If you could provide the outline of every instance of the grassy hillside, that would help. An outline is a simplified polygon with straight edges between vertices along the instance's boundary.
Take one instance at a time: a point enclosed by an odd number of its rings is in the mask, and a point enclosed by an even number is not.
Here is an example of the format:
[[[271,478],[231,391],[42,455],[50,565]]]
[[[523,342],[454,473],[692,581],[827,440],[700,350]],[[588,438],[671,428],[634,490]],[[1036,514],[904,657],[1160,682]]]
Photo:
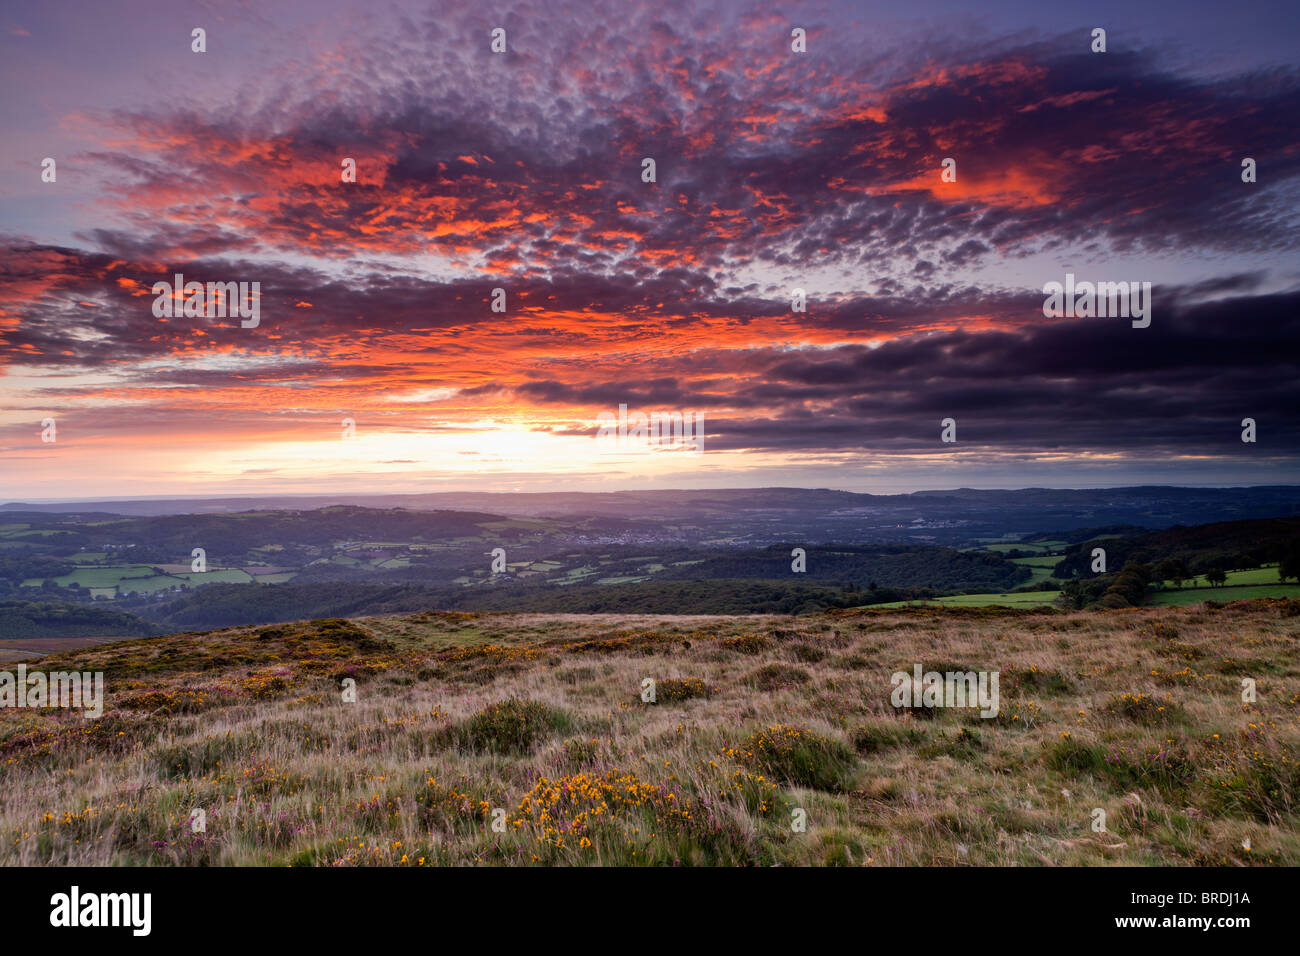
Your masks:
[[[1300,864],[1300,665],[1300,604],[1273,601],[1229,606],[1101,612],[943,610],[841,612],[800,618],[492,615],[427,613],[234,629],[108,644],[28,663],[32,667],[105,671],[110,700],[97,722],[57,711],[6,709],[0,715],[0,753],[7,781],[0,798],[0,862],[8,864],[772,864]],[[1001,712],[988,720],[969,710],[899,711],[889,701],[891,672],[924,668],[1000,671]],[[1242,704],[1241,680],[1257,680],[1258,703]],[[358,701],[344,703],[339,688],[348,676],[357,682]],[[657,680],[657,703],[640,699],[645,678]],[[1090,829],[1094,808],[1107,811],[1108,831]],[[194,810],[207,814],[204,833],[188,826]]]

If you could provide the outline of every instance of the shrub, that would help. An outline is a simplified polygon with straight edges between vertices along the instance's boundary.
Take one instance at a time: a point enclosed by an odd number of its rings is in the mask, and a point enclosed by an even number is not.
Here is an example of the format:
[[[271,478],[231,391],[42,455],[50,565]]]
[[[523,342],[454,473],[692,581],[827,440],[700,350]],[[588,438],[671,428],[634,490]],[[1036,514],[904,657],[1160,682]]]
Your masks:
[[[1034,700],[1027,701],[1011,698],[1005,698],[999,702],[998,712],[995,719],[999,725],[1019,729],[1028,730],[1034,727],[1042,716],[1042,710]]]
[[[1183,713],[1182,707],[1169,694],[1160,699],[1145,693],[1134,694],[1125,693],[1111,696],[1104,706],[1106,712],[1142,724],[1151,724],[1164,723],[1180,718]]]
[[[790,783],[823,790],[843,790],[847,785],[850,772],[855,764],[854,753],[842,742],[801,729],[784,725],[774,725],[748,736],[740,748],[723,751],[728,755],[751,767],[762,770]]]
[[[818,663],[826,657],[826,652],[820,648],[809,644],[794,644],[791,649],[795,658],[799,661],[805,663]]]
[[[168,715],[183,713],[195,713],[205,708],[208,703],[208,692],[203,690],[153,690],[130,695],[121,700],[119,706],[126,709],[158,712]]]
[[[289,681],[283,676],[272,674],[257,674],[244,679],[242,686],[244,691],[254,698],[263,699],[271,698],[288,689]]]
[[[655,682],[656,702],[675,702],[695,698],[703,697],[707,698],[716,692],[716,688],[709,686],[702,680],[698,678],[668,678]]]
[[[778,663],[773,663],[764,666],[746,677],[744,682],[763,691],[770,692],[807,683],[811,680],[811,674],[799,667]]]
[[[572,730],[573,718],[565,711],[534,701],[512,698],[492,704],[447,731],[450,740],[461,747],[496,752],[522,754],[531,751],[538,741],[552,734]]]
[[[1176,640],[1180,635],[1178,628],[1172,624],[1165,622],[1156,622],[1148,625],[1139,632],[1140,636],[1145,637],[1164,640]]]
[[[757,634],[746,634],[739,636],[725,639],[720,643],[724,647],[748,654],[756,654],[771,645],[769,640]]]
[[[1026,668],[1015,666],[1004,668],[1000,673],[1000,692],[1009,695],[1015,695],[1030,691],[1047,694],[1062,693],[1071,690],[1071,681],[1059,671],[1032,665]]]
[[[1204,653],[1199,647],[1177,640],[1170,640],[1161,652],[1162,656],[1188,660],[1196,660],[1204,657]]]

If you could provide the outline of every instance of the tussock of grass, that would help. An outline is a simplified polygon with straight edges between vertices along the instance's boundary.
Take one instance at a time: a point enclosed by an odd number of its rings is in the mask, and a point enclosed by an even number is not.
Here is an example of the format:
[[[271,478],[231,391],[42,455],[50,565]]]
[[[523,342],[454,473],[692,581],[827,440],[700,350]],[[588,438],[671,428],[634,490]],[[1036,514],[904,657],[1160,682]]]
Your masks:
[[[882,723],[874,723],[859,727],[853,734],[852,743],[858,753],[866,755],[875,754],[885,750],[915,745],[923,742],[928,738],[925,733],[915,729]]]
[[[780,663],[773,663],[764,666],[746,676],[745,682],[762,691],[770,691],[807,684],[811,681],[811,675],[805,669]]]
[[[459,748],[510,754],[522,754],[530,752],[539,741],[547,737],[572,731],[574,722],[571,714],[564,710],[531,700],[509,699],[492,704],[445,732],[445,738]]]
[[[918,753],[931,757],[945,756],[960,759],[974,758],[986,749],[982,738],[978,730],[962,727],[953,735],[941,732],[937,738],[918,749]]]
[[[826,656],[826,652],[815,645],[800,643],[794,645],[790,648],[791,652],[795,659],[803,663],[816,663],[822,661]]]

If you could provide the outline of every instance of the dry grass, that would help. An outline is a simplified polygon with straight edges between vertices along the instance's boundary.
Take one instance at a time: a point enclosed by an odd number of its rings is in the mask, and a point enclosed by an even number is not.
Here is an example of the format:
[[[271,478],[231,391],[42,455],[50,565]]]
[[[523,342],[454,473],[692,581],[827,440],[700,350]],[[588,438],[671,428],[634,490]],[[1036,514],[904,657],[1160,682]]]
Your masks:
[[[104,670],[110,702],[98,722],[56,710],[0,712],[0,861],[9,864],[617,864],[804,865],[1299,864],[1300,619],[1288,603],[1260,603],[1095,613],[1001,613],[987,609],[862,612],[803,618],[423,614],[225,630],[103,645],[31,662],[31,668]],[[890,706],[890,675],[918,663],[928,670],[997,670],[1002,676],[998,718],[941,708],[926,716]],[[1257,681],[1257,703],[1240,699],[1245,676]],[[645,677],[658,682],[657,703],[640,698]],[[357,702],[340,699],[343,679],[356,680]],[[1091,830],[1093,808],[1106,810],[1107,831]],[[191,832],[192,811],[206,813],[206,832]]]

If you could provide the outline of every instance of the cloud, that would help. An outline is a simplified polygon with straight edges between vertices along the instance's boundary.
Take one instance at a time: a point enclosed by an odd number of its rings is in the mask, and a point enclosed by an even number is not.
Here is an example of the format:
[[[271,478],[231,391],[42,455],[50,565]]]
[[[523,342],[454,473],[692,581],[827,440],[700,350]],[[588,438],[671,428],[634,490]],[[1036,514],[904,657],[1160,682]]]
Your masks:
[[[206,428],[273,441],[315,422],[363,411],[384,428],[447,429],[449,421],[515,418],[558,433],[584,433],[590,414],[622,404],[707,410],[716,447],[800,454],[933,453],[940,417],[957,417],[961,446],[1014,455],[1047,448],[1124,456],[1154,449],[1240,456],[1235,422],[1260,419],[1260,455],[1296,455],[1296,294],[1270,264],[1298,247],[1292,204],[1300,162],[1300,76],[1293,69],[1202,77],[1136,48],[1093,57],[1073,36],[923,37],[865,51],[860,30],[837,29],[828,13],[808,25],[815,55],[792,55],[782,16],[731,12],[717,30],[718,8],[611,4],[523,4],[505,18],[510,54],[487,51],[488,15],[458,7],[349,23],[349,36],[252,71],[214,108],[166,96],[130,109],[101,107],[65,119],[93,143],[76,161],[105,187],[94,219],[57,240],[10,237],[0,242],[0,357],[12,408],[25,414],[54,403],[112,433],[192,435]],[[1041,319],[1043,264],[1082,259],[1127,267],[1159,256],[1210,263],[1195,279],[1159,283],[1154,325]],[[260,281],[262,325],[250,331],[233,320],[153,317],[151,285],[178,272],[195,281]],[[25,417],[8,416],[8,448],[30,441]],[[1260,182],[1240,182],[1242,156],[1259,160]],[[808,312],[790,311],[792,286],[808,288]],[[358,182],[339,181],[343,158],[356,159]],[[641,181],[642,158],[656,159],[657,183]],[[507,312],[490,310],[494,289],[507,290]],[[956,159],[957,182],[939,179],[946,157]],[[235,49],[233,67],[254,63]]]

